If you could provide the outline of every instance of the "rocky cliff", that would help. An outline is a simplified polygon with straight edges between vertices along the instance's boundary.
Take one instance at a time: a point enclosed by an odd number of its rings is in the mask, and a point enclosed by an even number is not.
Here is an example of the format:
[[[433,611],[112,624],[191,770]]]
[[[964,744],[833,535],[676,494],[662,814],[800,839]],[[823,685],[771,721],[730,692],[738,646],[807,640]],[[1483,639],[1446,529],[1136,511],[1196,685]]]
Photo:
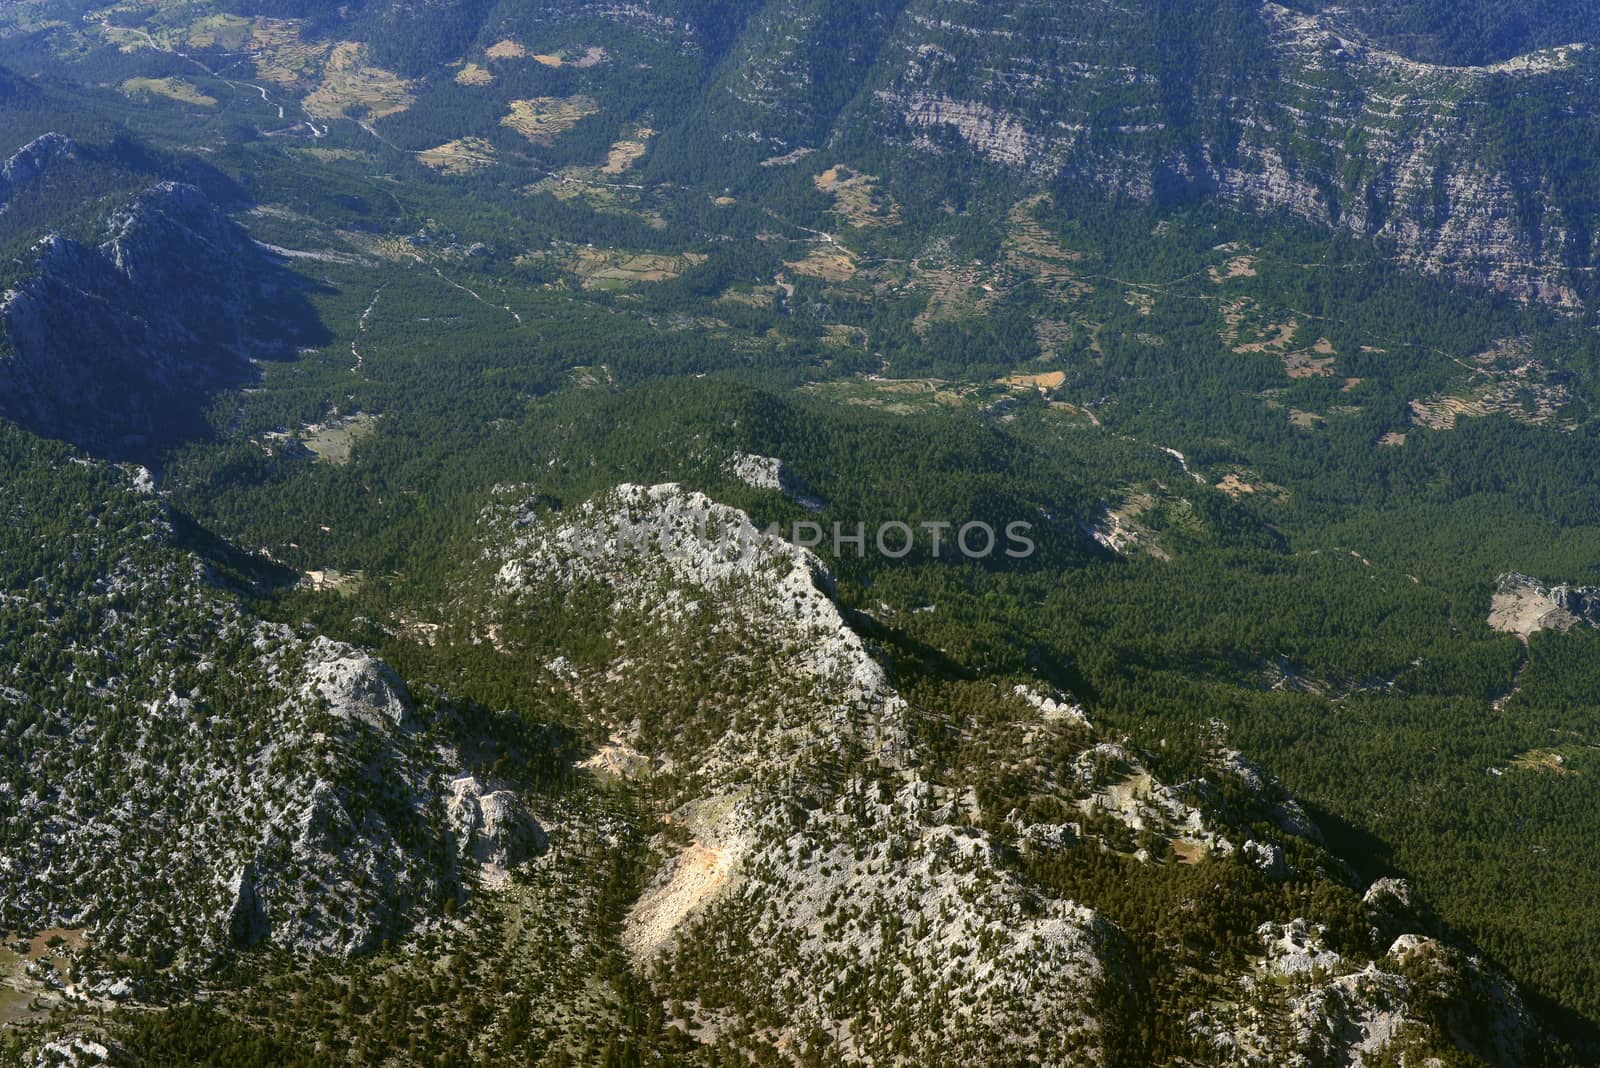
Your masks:
[[[247,380],[254,358],[288,356],[313,327],[293,280],[200,190],[192,185],[164,181],[136,195],[102,223],[100,242],[91,245],[58,231],[34,243],[22,278],[0,296],[0,412],[35,430],[101,451],[134,456],[149,446],[194,431],[198,404],[213,389]],[[47,166],[71,165],[72,144],[64,138],[45,137],[33,142],[6,162],[2,177],[15,188]]]
[[[1548,157],[1555,144],[1595,133],[1596,59],[1587,42],[1576,41],[1481,66],[1449,66],[1419,61],[1379,45],[1334,11],[1308,15],[1274,3],[1215,2],[1202,5],[1054,5],[1023,0],[980,8],[935,0],[910,3],[882,57],[883,81],[874,91],[879,127],[902,144],[933,153],[964,147],[1036,183],[1082,179],[1146,201],[1211,197],[1248,211],[1282,213],[1386,242],[1402,261],[1429,272],[1564,308],[1577,308],[1597,251],[1588,223],[1593,210],[1565,166]]]

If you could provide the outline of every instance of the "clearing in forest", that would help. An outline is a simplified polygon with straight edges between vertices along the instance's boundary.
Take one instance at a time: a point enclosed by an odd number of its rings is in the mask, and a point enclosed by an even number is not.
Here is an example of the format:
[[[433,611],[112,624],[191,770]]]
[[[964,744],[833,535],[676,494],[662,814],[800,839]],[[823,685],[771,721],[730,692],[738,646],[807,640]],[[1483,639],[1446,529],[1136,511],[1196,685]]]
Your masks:
[[[941,379],[929,378],[907,379],[889,379],[871,376],[812,383],[800,388],[803,392],[826,397],[834,402],[869,407],[899,415],[912,415],[965,406],[969,399],[961,389]]]
[[[1301,379],[1315,377],[1332,377],[1336,351],[1330,341],[1320,337],[1310,350],[1301,350],[1283,354],[1282,361],[1286,374],[1292,379]]]
[[[648,152],[648,141],[654,136],[655,131],[646,127],[641,127],[630,136],[615,142],[609,149],[607,161],[600,169],[603,174],[614,176],[622,174]]]
[[[1231,279],[1256,277],[1258,260],[1252,255],[1239,255],[1230,259],[1221,267],[1213,266],[1208,268],[1208,275],[1212,283],[1220,285]]]
[[[498,60],[518,59],[523,58],[528,54],[525,47],[515,40],[507,38],[498,42],[487,49],[486,54],[488,58]]]
[[[378,119],[407,110],[414,101],[410,82],[389,71],[366,64],[365,46],[351,42],[342,42],[334,46],[323,71],[321,84],[303,102],[306,111],[316,117],[329,119],[344,117]]]
[[[1009,387],[1022,389],[1033,388],[1041,391],[1057,388],[1064,384],[1066,375],[1063,371],[1052,371],[1050,372],[1031,374],[1019,373],[1001,379],[1000,383]]]
[[[899,206],[889,197],[878,190],[877,184],[879,179],[874,176],[853,172],[844,166],[834,166],[813,177],[813,184],[817,190],[831,196],[834,203],[833,210],[849,225],[862,228],[894,226],[900,222]]]
[[[1570,612],[1533,590],[1525,587],[1513,587],[1495,593],[1492,598],[1490,611],[1487,621],[1489,626],[1496,631],[1515,634],[1525,639],[1534,633],[1543,630],[1566,631],[1578,623],[1578,618]]]
[[[1503,414],[1523,424],[1574,429],[1578,423],[1569,412],[1575,397],[1559,375],[1553,375],[1532,353],[1531,345],[1525,339],[1513,338],[1501,340],[1472,358],[1470,365],[1460,360],[1470,371],[1465,388],[1409,402],[1412,424],[1438,430],[1453,430],[1458,419]]]
[[[586,69],[597,65],[606,58],[606,51],[599,47],[591,46],[573,58],[571,53],[541,53],[531,56],[535,61],[545,66],[558,69],[564,66],[579,69]]]
[[[1084,260],[1083,253],[1063,246],[1036,218],[1039,207],[1052,204],[1049,194],[1037,194],[1017,202],[1009,211],[1002,251],[1002,259],[1007,268],[1036,283],[1056,296],[1068,299],[1079,299],[1093,291],[1093,287],[1077,278],[1072,266]]]
[[[191,83],[175,77],[155,78],[136,77],[125,80],[120,87],[124,95],[134,99],[160,97],[199,107],[215,107],[218,103],[217,99],[204,93]]]
[[[501,124],[515,130],[531,141],[541,144],[549,144],[558,136],[575,126],[582,119],[597,112],[599,107],[593,99],[581,94],[568,97],[543,97],[510,101],[509,113],[501,119]]]
[[[839,246],[830,245],[816,247],[800,260],[785,263],[789,268],[797,273],[831,282],[847,282],[856,274],[857,268],[853,258],[848,251]]]
[[[497,161],[495,148],[489,141],[478,137],[464,137],[418,153],[417,158],[423,165],[442,173],[459,175],[474,173],[494,165]]]
[[[697,253],[669,254],[573,247],[566,250],[561,257],[562,267],[577,275],[584,289],[622,289],[636,284],[658,282],[672,279],[706,260],[706,255]]]

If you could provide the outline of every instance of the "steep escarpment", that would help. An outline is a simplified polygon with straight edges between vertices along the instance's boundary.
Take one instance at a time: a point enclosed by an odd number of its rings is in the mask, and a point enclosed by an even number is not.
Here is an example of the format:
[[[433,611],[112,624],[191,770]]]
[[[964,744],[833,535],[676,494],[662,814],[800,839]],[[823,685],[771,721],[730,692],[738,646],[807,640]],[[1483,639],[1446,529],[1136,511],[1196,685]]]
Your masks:
[[[164,181],[136,195],[103,224],[103,239],[92,245],[57,231],[33,244],[24,276],[1,296],[0,412],[36,431],[105,452],[128,456],[195,430],[197,405],[211,390],[247,380],[252,359],[287,355],[315,332],[293,280],[199,189],[192,185]],[[8,164],[16,183],[37,172],[46,162],[36,143]],[[70,148],[55,142],[49,160],[68,160]]]
[[[1560,307],[1575,308],[1595,252],[1588,221],[1593,209],[1574,183],[1570,169],[1543,158],[1545,149],[1594,126],[1595,57],[1582,40],[1473,68],[1424,63],[1373,43],[1335,13],[1305,15],[1272,3],[1071,7],[1023,2],[984,8],[930,1],[910,5],[884,54],[884,80],[874,92],[885,129],[903,144],[934,153],[964,147],[1037,182],[1083,179],[1147,201],[1208,196],[1252,212],[1281,212],[1390,243],[1401,260],[1432,273]]]

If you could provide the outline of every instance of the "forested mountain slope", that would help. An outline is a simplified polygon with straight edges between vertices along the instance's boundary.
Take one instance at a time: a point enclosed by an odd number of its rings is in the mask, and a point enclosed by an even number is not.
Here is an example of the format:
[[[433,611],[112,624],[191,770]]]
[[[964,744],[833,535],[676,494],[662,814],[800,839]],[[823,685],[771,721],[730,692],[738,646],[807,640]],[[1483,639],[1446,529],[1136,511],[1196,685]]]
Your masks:
[[[1512,13],[1489,4],[1285,5],[1244,0],[1143,4],[949,3],[944,0],[891,0],[870,4],[791,0],[734,6],[657,1],[635,4],[371,4],[337,32],[369,41],[372,58],[414,79],[438,79],[447,65],[508,37],[601,48],[610,59],[592,76],[625,114],[662,130],[660,174],[746,184],[758,165],[806,148],[972,153],[1041,186],[1083,180],[1144,201],[1210,198],[1251,211],[1288,214],[1384,241],[1403,262],[1427,271],[1573,310],[1592,300],[1595,163],[1579,147],[1595,139],[1596,24],[1583,10]]]
[[[291,1064],[1583,1064],[1600,1057],[1600,879],[1590,861],[1599,805],[1600,337],[1592,330],[1594,20],[1586,5],[632,0],[140,0],[23,0],[0,17],[0,1063]]]

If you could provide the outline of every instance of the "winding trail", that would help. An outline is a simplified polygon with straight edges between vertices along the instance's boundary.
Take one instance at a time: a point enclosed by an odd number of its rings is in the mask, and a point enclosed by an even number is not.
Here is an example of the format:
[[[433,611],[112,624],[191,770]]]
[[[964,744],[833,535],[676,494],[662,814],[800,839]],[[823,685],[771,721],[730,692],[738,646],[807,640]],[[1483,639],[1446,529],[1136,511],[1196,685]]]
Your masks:
[[[286,111],[284,105],[272,99],[266,88],[255,83],[236,81],[222,76],[222,71],[239,63],[238,57],[225,67],[214,70],[198,59],[180,50],[164,47],[145,29],[138,27],[127,28],[142,37],[145,42],[153,51],[178,58],[192,64],[209,76],[217,79],[235,88],[248,87],[260,93],[263,101],[277,109],[279,120],[286,119]],[[300,111],[308,116],[306,123],[315,138],[319,139],[327,135],[327,128],[319,130],[311,118],[302,105]],[[102,29],[108,32],[112,29],[109,16],[101,21]],[[246,54],[224,53],[224,57],[238,55],[242,58]],[[364,122],[360,124],[378,137]]]
[[[254,89],[260,93],[262,100],[270,106],[276,107],[279,120],[285,119],[285,110],[283,105],[273,100],[269,95],[267,90],[263,87],[254,83],[234,81],[230,79],[222,78],[225,83],[235,88],[244,87]]]
[[[365,332],[367,322],[380,298],[385,286],[380,286],[375,292],[370,302],[359,318],[357,334],[351,343],[351,351],[355,362],[349,370],[353,373],[359,374],[363,368],[364,360],[358,346],[360,338]]]
[[[505,311],[520,325],[523,321],[518,313],[507,305],[497,305],[487,300],[473,290],[448,278],[438,267],[431,264],[426,264],[438,277],[448,285],[467,294],[480,303]],[[418,262],[423,262],[420,257],[418,257]]]

